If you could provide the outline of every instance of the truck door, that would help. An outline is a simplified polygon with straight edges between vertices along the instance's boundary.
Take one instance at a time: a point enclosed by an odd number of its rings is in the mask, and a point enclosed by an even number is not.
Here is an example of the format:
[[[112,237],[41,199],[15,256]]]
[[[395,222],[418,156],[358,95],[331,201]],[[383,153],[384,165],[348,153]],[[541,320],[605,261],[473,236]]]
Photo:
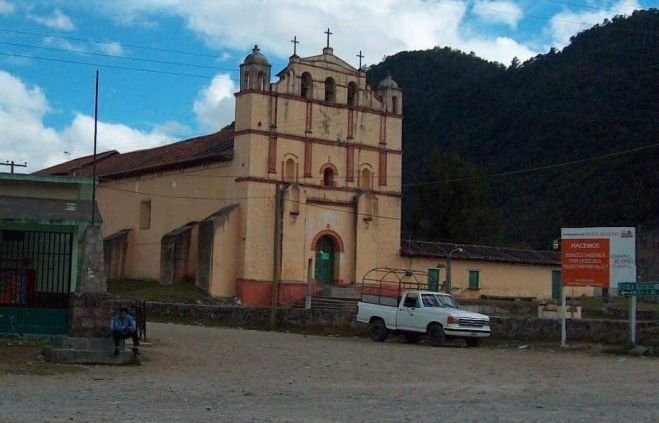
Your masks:
[[[401,330],[415,330],[415,320],[414,316],[420,311],[420,307],[419,298],[417,293],[407,293],[398,311],[397,322],[397,328]]]

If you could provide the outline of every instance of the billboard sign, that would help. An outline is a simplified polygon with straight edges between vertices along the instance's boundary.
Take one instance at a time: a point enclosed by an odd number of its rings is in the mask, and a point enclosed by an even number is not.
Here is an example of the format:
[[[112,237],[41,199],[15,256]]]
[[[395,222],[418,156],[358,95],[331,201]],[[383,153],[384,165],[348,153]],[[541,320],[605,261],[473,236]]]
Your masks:
[[[562,285],[567,286],[588,286],[617,289],[620,282],[636,281],[635,250],[635,228],[626,227],[622,228],[604,228],[562,228],[561,233],[561,251]]]

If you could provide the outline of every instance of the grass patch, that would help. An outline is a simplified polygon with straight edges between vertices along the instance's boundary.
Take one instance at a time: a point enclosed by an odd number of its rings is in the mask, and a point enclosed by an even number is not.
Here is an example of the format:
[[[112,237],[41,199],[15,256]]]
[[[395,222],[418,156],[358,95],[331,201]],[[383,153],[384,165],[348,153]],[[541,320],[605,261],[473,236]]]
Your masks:
[[[118,299],[127,300],[142,300],[164,302],[172,302],[192,304],[206,303],[214,303],[213,299],[205,293],[197,288],[193,283],[182,283],[169,286],[161,286],[157,281],[135,280],[116,280],[112,281],[108,281],[108,292]]]

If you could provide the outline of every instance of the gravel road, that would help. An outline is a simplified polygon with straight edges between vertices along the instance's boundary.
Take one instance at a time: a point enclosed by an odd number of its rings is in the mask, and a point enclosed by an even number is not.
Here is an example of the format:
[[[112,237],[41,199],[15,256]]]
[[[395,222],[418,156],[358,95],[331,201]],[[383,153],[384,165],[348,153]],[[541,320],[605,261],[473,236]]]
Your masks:
[[[571,352],[489,346],[474,349],[406,344],[395,339],[382,344],[365,339],[318,336],[221,328],[151,323],[148,328],[154,344],[143,349],[145,358],[140,366],[83,366],[81,371],[52,375],[0,374],[0,421],[5,422],[166,422],[186,421],[197,422],[429,422],[446,421],[509,422],[596,421],[659,422],[659,359],[620,357],[583,352]]]

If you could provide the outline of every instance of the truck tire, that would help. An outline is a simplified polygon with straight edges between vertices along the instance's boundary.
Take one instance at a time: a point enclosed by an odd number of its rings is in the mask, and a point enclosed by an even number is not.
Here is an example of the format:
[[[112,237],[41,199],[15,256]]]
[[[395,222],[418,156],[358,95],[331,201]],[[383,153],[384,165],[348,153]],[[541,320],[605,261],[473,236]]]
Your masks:
[[[431,345],[437,347],[445,345],[445,336],[442,325],[435,323],[429,327],[428,334],[430,341]]]
[[[414,332],[405,332],[404,335],[406,342],[412,344],[418,343],[420,339],[422,334],[421,334]]]
[[[465,339],[467,347],[478,347],[480,343],[480,339],[478,338],[467,338]]]
[[[387,337],[389,333],[383,320],[379,319],[375,319],[369,323],[369,335],[372,340],[378,342],[383,342]]]

